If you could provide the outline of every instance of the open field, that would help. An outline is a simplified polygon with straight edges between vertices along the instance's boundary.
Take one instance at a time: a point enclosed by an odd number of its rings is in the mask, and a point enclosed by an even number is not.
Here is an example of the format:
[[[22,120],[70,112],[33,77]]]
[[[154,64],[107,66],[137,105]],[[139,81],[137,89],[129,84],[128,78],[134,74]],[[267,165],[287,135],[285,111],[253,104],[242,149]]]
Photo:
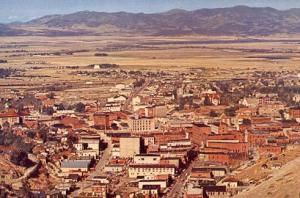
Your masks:
[[[142,36],[132,37],[127,36],[121,37],[109,36],[55,37],[24,36],[22,37],[0,37],[0,60],[7,60],[7,63],[0,63],[0,68],[11,68],[20,70],[20,75],[8,78],[4,78],[0,79],[0,84],[2,91],[8,88],[13,88],[26,90],[32,88],[45,88],[55,84],[68,85],[72,86],[69,93],[71,98],[72,89],[83,88],[82,92],[89,94],[89,89],[95,89],[95,85],[101,85],[98,88],[112,84],[119,83],[129,79],[111,78],[104,75],[77,75],[80,71],[93,73],[98,71],[86,66],[94,64],[117,64],[122,69],[160,71],[158,70],[187,71],[193,68],[205,68],[210,71],[205,73],[206,79],[221,79],[241,77],[246,77],[250,71],[267,70],[271,71],[278,70],[300,70],[300,36],[249,37],[217,37],[197,36],[175,37],[146,37]],[[94,56],[97,52],[100,56]],[[93,98],[98,96],[92,96],[88,98]],[[87,85],[90,81],[92,85]]]
[[[0,58],[8,60],[8,64],[1,64],[5,66],[29,67],[29,62],[39,63],[43,62],[44,66],[64,66],[68,65],[77,66],[85,66],[89,64],[102,63],[111,63],[118,64],[125,68],[150,69],[177,69],[196,67],[246,69],[272,69],[276,68],[291,69],[297,68],[300,62],[300,37],[245,38],[241,37],[237,38],[233,37],[202,37],[198,36],[182,37],[98,37],[84,37],[0,37]],[[109,56],[93,56],[96,53],[107,53]],[[48,54],[40,54],[43,53],[54,53],[59,51],[62,55]],[[72,54],[62,54],[67,52],[72,52]]]

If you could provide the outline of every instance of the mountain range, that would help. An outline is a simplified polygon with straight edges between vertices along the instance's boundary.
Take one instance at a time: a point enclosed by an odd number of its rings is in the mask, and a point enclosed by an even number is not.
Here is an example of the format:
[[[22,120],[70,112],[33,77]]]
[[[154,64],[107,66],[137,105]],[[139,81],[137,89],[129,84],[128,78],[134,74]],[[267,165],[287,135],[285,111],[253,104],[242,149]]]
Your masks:
[[[255,35],[290,34],[296,34],[300,33],[300,8],[285,10],[277,10],[269,7],[261,8],[257,8],[242,6],[228,8],[202,9],[191,11],[176,9],[161,13],[148,14],[142,13],[134,13],[120,12],[112,13],[88,11],[82,11],[70,14],[60,15],[49,15],[26,22],[22,23],[0,24],[0,36],[29,35],[65,36],[76,35],[162,35],[166,36],[175,35]]]

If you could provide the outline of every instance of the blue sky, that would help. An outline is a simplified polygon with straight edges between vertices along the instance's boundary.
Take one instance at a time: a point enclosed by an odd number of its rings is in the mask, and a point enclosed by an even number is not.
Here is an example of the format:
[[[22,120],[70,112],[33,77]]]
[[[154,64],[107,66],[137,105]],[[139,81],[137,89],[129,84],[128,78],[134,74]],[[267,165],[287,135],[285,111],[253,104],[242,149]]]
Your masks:
[[[0,23],[7,23],[15,21],[26,21],[46,15],[53,14],[64,14],[86,10],[94,11],[113,12],[123,11],[130,12],[139,12],[150,13],[161,12],[177,8],[189,10],[192,10],[204,8],[210,8],[229,7],[239,5],[245,5],[255,7],[271,7],[282,10],[292,8],[300,8],[300,0],[0,0]]]

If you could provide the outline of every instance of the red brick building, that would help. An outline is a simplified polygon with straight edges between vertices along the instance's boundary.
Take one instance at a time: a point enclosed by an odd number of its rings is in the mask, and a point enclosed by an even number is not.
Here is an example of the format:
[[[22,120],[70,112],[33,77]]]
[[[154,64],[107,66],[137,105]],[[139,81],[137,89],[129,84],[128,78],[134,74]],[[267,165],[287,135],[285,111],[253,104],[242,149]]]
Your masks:
[[[189,132],[192,143],[200,145],[205,144],[206,141],[208,136],[211,132],[211,130],[210,126],[200,123],[194,123],[192,127],[187,129],[188,133]]]
[[[259,147],[259,153],[262,154],[272,154],[277,155],[281,153],[282,152],[282,148],[280,146],[267,145]]]
[[[248,156],[248,152],[249,148],[248,143],[240,142],[221,141],[219,142],[209,142],[208,140],[207,145],[207,147],[212,147],[226,149],[234,153],[240,154],[244,156]]]
[[[296,119],[296,118],[300,118],[300,107],[293,107],[295,108],[290,108],[289,110],[289,114],[291,118]]]

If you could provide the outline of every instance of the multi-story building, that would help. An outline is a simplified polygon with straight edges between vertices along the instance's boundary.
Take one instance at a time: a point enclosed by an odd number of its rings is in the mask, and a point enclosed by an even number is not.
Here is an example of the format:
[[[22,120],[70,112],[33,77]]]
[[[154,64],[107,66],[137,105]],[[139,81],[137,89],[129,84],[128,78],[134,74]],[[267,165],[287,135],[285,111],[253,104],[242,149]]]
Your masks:
[[[142,154],[134,156],[134,163],[137,164],[160,164],[160,155],[152,154]]]
[[[151,176],[166,175],[171,175],[171,176],[175,175],[175,169],[176,169],[174,165],[164,164],[130,164],[129,167],[128,171],[130,179],[131,178],[136,178],[140,176],[143,177]]]
[[[140,154],[141,146],[141,141],[139,137],[124,137],[120,138],[120,157],[123,158],[131,158],[138,154]]]
[[[154,131],[155,129],[155,120],[152,118],[147,118],[143,117],[145,118],[133,118],[129,120],[129,127],[131,131],[140,132]]]

